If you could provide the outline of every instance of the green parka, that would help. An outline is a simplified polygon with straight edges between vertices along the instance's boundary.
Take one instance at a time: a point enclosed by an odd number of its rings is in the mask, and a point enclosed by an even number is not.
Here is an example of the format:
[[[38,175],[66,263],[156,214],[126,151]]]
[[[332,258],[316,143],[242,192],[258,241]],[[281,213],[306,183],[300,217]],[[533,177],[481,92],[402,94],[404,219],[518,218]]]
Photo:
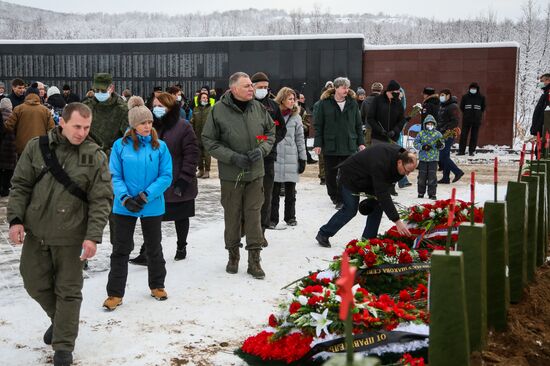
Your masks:
[[[322,153],[326,155],[343,156],[347,156],[352,155],[358,151],[358,147],[365,144],[364,136],[362,130],[362,121],[358,105],[355,99],[355,93],[351,90],[349,90],[344,107],[343,112],[334,99],[335,88],[328,88],[321,96],[320,100],[314,108],[314,127],[315,131],[314,146],[322,148]]]
[[[218,160],[219,176],[221,180],[237,181],[242,169],[231,163],[231,157],[237,153],[244,154],[258,147],[262,150],[262,157],[267,156],[272,149],[275,139],[275,124],[263,106],[257,100],[250,100],[244,112],[239,109],[232,100],[230,92],[226,92],[214,106],[209,114],[202,133],[202,143],[209,153]],[[259,159],[247,170],[240,181],[248,182],[264,176],[263,159]],[[257,137],[264,134],[268,139],[259,142]]]
[[[199,146],[202,146],[202,137],[201,137],[204,126],[207,120],[208,115],[212,109],[211,105],[201,106],[203,105],[193,108],[193,114],[190,122],[198,139]]]
[[[66,245],[81,245],[85,239],[100,242],[111,208],[113,196],[108,160],[98,145],[88,138],[80,145],[72,145],[61,133],[61,127],[57,127],[48,133],[50,150],[54,151],[61,165],[75,183],[87,193],[88,204],[70,193],[48,171],[40,180],[36,181],[45,166],[37,137],[29,141],[20,158],[14,172],[7,210],[7,218],[10,223],[22,223],[27,234],[43,241],[47,245],[55,246]]]
[[[104,102],[100,102],[94,97],[87,99],[82,102],[92,109],[92,122],[90,132],[90,136],[105,152],[109,153],[114,141],[123,136],[129,126],[128,121],[128,108],[126,102],[115,93],[112,93],[110,98]]]

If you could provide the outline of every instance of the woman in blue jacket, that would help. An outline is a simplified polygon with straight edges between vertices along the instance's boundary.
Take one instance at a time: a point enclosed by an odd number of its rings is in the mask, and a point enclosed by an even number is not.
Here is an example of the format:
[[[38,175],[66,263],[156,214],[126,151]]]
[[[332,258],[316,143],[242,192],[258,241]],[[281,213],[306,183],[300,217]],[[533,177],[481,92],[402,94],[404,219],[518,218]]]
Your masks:
[[[172,159],[166,144],[160,140],[152,126],[153,118],[151,111],[145,106],[142,98],[135,96],[128,100],[128,118],[130,127],[124,136],[114,143],[110,157],[110,166],[115,196],[113,208],[113,214],[115,225],[115,239],[112,250],[107,288],[108,297],[102,306],[112,311],[122,303],[127,279],[129,256],[134,247],[133,237],[137,218],[140,218],[144,242],[148,259],[148,274],[151,296],[158,300],[167,300],[167,294],[164,288],[164,282],[166,274],[165,264],[161,244],[161,224],[165,209],[164,192],[172,183]]]

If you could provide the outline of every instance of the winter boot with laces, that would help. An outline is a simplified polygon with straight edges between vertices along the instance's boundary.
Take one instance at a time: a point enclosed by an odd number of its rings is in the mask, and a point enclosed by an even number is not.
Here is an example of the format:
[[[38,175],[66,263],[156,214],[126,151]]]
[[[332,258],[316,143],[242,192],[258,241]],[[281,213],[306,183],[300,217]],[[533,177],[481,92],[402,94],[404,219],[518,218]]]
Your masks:
[[[111,311],[115,310],[118,306],[122,305],[122,297],[118,297],[110,296],[104,301],[103,306],[105,308]]]
[[[248,268],[247,273],[251,275],[256,279],[264,279],[265,277],[265,273],[261,267],[260,262],[261,261],[260,254],[261,250],[249,250],[248,253]]]
[[[231,274],[235,274],[238,273],[238,266],[240,258],[239,247],[233,247],[235,248],[228,249],[229,253],[229,259],[226,268],[226,272]]]
[[[164,288],[154,288],[156,289],[151,289],[151,296],[157,300],[159,301],[163,301],[167,299],[168,298],[167,293]]]

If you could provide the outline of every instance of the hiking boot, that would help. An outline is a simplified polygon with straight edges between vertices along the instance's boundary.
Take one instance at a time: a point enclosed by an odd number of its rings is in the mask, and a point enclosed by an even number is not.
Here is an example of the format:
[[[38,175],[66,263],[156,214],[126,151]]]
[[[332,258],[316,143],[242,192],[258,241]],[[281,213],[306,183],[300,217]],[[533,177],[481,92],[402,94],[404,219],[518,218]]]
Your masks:
[[[418,194],[418,198],[424,198],[424,194]]]
[[[129,263],[136,265],[147,266],[147,257],[143,254],[140,253],[137,257],[130,259],[129,258]]]
[[[197,175],[197,178],[200,178],[204,176],[204,171],[203,169],[199,169],[199,171]]]
[[[167,294],[164,288],[157,288],[155,289],[151,289],[151,296],[157,300],[159,301],[163,301],[167,299]]]
[[[316,237],[316,239],[318,243],[320,246],[330,248],[331,246],[329,239],[329,238],[325,236],[320,233],[318,233]]]
[[[50,345],[52,344],[53,334],[53,324],[49,326],[49,327],[46,331],[43,336],[43,340],[46,345]]]
[[[104,301],[103,306],[103,307],[110,311],[111,311],[115,310],[118,306],[122,305],[122,297],[118,297],[110,296]]]
[[[239,247],[235,247],[235,248],[228,249],[229,254],[229,258],[228,262],[226,266],[226,272],[231,274],[235,274],[238,273],[238,266],[240,258]]]
[[[206,170],[203,175],[202,178],[203,179],[208,179],[210,177],[209,172],[210,171]]]
[[[251,275],[256,279],[264,279],[265,277],[265,273],[261,267],[260,263],[261,259],[260,256],[260,250],[249,250],[248,253],[248,266],[247,273]]]
[[[177,261],[185,259],[186,257],[187,252],[186,251],[186,247],[183,247],[183,249],[178,249],[176,252],[174,259],[175,260]]]
[[[54,366],[68,366],[72,364],[73,360],[72,352],[68,351],[64,351],[58,350],[54,352],[53,362]]]
[[[437,199],[436,195],[431,195],[430,197],[429,195],[429,199],[433,200],[437,200]]]

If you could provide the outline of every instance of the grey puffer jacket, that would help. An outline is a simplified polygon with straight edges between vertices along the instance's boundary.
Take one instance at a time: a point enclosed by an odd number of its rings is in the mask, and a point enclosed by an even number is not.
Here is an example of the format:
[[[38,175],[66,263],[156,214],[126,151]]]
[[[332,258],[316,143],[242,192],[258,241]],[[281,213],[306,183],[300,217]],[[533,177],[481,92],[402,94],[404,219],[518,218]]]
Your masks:
[[[297,110],[293,114],[285,117],[286,123],[286,134],[283,140],[277,144],[277,158],[274,167],[274,182],[298,182],[299,178],[298,169],[298,160],[306,160],[306,149],[305,145],[302,120]]]

